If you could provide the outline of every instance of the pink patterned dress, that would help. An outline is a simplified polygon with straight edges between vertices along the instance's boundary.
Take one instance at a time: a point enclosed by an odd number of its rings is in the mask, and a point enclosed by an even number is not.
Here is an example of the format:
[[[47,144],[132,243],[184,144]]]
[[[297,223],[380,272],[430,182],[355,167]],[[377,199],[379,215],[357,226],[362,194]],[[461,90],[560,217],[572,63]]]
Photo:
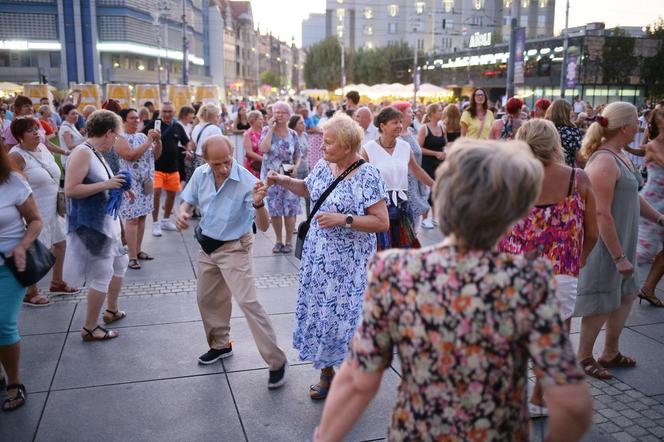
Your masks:
[[[245,154],[244,167],[252,173],[256,178],[260,179],[261,162],[251,159]],[[260,143],[261,133],[250,129],[245,133],[250,137],[253,152],[262,156],[263,154],[260,148]]]
[[[662,245],[664,241],[664,228],[653,222],[641,217],[639,221],[639,231],[637,247],[637,259],[639,263],[651,263],[655,257],[662,249]],[[646,164],[648,175],[648,179],[640,194],[648,203],[660,212],[664,209],[664,169],[654,161],[648,161]]]
[[[547,257],[553,264],[554,274],[578,277],[584,238],[585,203],[577,189],[576,182],[577,169],[573,169],[570,179],[567,197],[557,203],[544,206],[535,206],[525,218],[518,222],[506,236],[499,242],[499,250],[513,254],[523,254],[534,252]]]

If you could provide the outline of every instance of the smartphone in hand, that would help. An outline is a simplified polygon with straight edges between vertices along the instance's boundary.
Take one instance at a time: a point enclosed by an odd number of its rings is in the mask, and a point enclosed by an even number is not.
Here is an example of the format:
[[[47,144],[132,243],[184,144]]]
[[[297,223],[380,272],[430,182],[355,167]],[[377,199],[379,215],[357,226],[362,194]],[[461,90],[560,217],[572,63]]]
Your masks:
[[[154,125],[154,130],[159,131],[161,131],[161,120],[155,120]]]

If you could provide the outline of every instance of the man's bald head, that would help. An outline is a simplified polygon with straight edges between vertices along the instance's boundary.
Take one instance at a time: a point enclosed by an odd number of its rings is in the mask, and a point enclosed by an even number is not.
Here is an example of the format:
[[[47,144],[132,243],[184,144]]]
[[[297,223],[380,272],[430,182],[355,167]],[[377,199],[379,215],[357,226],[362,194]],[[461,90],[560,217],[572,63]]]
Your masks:
[[[363,129],[365,133],[372,122],[373,116],[371,111],[367,106],[362,106],[355,111],[354,118]]]
[[[214,135],[216,136],[211,136],[205,139],[201,147],[202,153],[203,158],[207,161],[210,157],[223,156],[233,155],[234,149],[230,140],[226,136],[222,135]]]

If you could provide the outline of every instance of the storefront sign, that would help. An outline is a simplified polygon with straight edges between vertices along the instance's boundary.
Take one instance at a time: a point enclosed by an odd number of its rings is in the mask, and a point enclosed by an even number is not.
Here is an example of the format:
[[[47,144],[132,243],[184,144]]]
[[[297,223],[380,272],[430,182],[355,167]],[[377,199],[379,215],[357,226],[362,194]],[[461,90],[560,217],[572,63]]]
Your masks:
[[[482,33],[477,32],[470,36],[469,48],[489,46],[491,45],[491,38],[492,36],[490,32]]]
[[[138,107],[143,107],[145,102],[148,101],[152,102],[154,104],[155,108],[160,109],[161,105],[160,93],[158,85],[150,84],[140,84],[135,86],[135,93],[136,103]]]
[[[189,85],[168,85],[167,94],[169,100],[173,105],[176,115],[180,109],[184,106],[191,106],[191,91]]]
[[[106,84],[106,99],[113,99],[119,102],[122,108],[125,109],[131,107],[131,90],[129,85],[125,84]]]
[[[514,30],[516,43],[515,42],[514,67],[514,84],[521,84],[525,83],[524,55],[525,47],[525,43],[526,35],[525,28],[521,27]]]

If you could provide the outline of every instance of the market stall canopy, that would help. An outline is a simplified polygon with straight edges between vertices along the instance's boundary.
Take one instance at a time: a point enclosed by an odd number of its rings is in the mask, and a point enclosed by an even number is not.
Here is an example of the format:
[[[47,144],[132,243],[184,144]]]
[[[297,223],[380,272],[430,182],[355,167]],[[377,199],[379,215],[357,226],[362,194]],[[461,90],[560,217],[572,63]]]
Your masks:
[[[412,98],[414,94],[413,83],[405,85],[400,83],[382,84],[370,86],[363,84],[353,85],[349,85],[344,88],[344,93],[355,89],[362,97],[367,97],[371,100],[376,100],[384,98]],[[427,83],[420,86],[417,96],[430,98],[451,96],[453,94],[450,90]],[[335,90],[335,95],[339,96],[343,94],[340,88]]]

